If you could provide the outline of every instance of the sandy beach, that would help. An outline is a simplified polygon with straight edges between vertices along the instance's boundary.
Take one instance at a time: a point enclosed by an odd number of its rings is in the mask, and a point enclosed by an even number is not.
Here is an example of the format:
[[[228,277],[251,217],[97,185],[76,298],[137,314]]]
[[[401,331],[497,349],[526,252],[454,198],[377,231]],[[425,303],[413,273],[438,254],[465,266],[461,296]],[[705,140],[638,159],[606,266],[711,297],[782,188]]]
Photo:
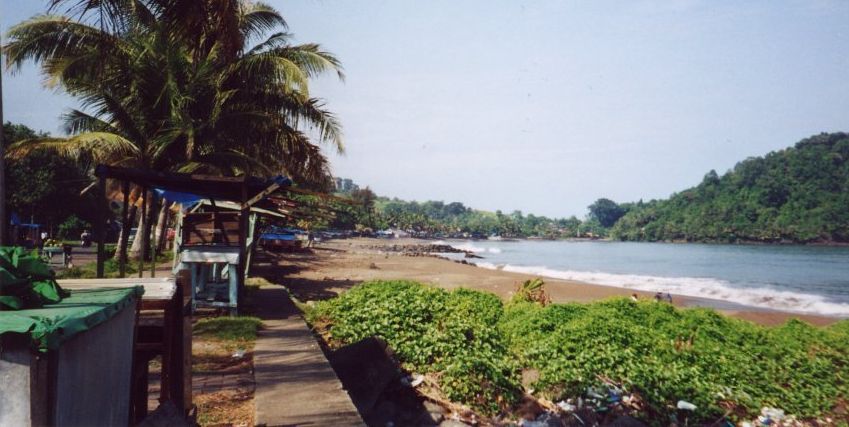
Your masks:
[[[364,281],[379,279],[407,279],[427,283],[447,289],[462,287],[491,292],[508,299],[518,284],[535,276],[482,268],[428,256],[406,256],[399,253],[382,251],[376,248],[382,245],[428,244],[433,242],[414,239],[402,239],[384,240],[356,238],[318,243],[311,253],[283,254],[271,254],[271,261],[277,268],[259,268],[268,279],[286,285],[299,299],[306,301],[328,299]],[[770,326],[780,324],[791,318],[797,318],[815,325],[828,325],[840,319],[831,317],[791,313],[740,305],[730,302],[673,295],[673,303],[680,307],[712,307],[730,316]],[[553,302],[588,302],[616,296],[629,296],[635,292],[629,289],[550,278],[545,278],[547,292]],[[652,293],[636,292],[640,298],[654,298]]]

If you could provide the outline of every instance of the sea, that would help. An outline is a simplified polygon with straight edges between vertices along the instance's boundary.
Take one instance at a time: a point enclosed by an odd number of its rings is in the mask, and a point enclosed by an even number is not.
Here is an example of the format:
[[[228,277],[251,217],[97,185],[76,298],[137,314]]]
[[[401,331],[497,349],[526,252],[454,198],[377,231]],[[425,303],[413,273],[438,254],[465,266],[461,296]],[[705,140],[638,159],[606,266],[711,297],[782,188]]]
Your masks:
[[[738,306],[849,318],[849,247],[770,245],[741,245],[591,241],[546,241],[530,240],[508,241],[473,241],[449,240],[444,242],[458,249],[470,251],[484,258],[471,260],[479,267],[651,292],[660,292],[728,303],[728,307]]]

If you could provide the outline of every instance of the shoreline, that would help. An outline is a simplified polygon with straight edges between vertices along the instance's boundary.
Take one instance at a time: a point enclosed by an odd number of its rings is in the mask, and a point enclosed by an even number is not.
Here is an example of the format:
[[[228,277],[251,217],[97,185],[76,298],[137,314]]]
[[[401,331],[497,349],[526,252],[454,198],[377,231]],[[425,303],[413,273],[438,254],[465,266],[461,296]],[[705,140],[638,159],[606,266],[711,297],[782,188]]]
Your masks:
[[[370,280],[395,280],[402,279],[418,281],[451,290],[461,287],[491,292],[505,300],[509,299],[518,284],[537,275],[490,269],[435,256],[410,256],[372,249],[377,245],[431,244],[429,240],[408,238],[387,240],[354,238],[342,240],[331,240],[318,243],[311,254],[285,254],[275,255],[274,263],[278,264],[284,272],[282,282],[304,301],[328,299],[362,282]],[[673,294],[673,304],[681,308],[704,307],[714,309],[729,316],[768,326],[780,325],[793,317],[818,326],[828,325],[840,321],[839,317],[783,311],[766,308],[748,306],[733,302]],[[633,294],[645,299],[653,299],[654,292],[638,291],[626,288],[545,277],[546,289],[553,303],[581,302],[586,303],[612,297],[628,297]]]
[[[448,237],[444,238],[409,238],[393,239],[396,240],[413,239],[423,241],[469,241],[480,242],[495,241],[506,242],[529,241],[549,241],[556,242],[560,241],[573,242],[600,242],[623,243],[646,243],[669,244],[673,245],[684,244],[723,245],[734,246],[772,246],[781,247],[785,246],[816,247],[849,247],[849,242],[837,241],[815,241],[807,242],[775,241],[769,242],[765,241],[745,240],[731,242],[715,240],[698,241],[676,240],[658,240],[654,241],[646,240],[619,240],[608,237],[600,238],[579,237],[557,238],[534,237],[517,237],[505,238],[501,240],[492,240],[484,238],[452,238]]]

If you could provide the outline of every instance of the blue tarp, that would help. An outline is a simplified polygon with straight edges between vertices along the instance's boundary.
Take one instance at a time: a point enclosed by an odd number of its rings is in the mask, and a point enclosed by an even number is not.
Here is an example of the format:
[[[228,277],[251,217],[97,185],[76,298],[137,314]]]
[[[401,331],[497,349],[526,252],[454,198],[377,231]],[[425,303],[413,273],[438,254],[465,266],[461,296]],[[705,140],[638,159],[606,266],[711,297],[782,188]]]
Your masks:
[[[155,190],[158,196],[172,202],[180,203],[186,206],[192,205],[208,197],[193,194],[161,189],[157,188]],[[271,185],[272,183],[276,183],[282,187],[289,186],[293,183],[289,178],[279,175],[268,180],[266,185]]]
[[[296,240],[296,236],[294,234],[282,233],[262,233],[260,236],[260,240],[282,240],[291,241]]]
[[[194,194],[159,189],[155,189],[156,193],[159,198],[163,198],[171,202],[175,202],[183,204],[184,206],[189,205],[196,203],[205,198]]]

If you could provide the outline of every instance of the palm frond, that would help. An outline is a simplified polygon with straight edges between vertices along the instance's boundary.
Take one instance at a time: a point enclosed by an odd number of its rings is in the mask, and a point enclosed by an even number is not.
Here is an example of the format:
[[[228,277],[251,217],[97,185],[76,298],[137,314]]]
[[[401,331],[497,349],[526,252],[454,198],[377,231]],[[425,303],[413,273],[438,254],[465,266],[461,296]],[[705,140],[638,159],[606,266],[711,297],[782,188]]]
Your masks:
[[[255,3],[245,3],[240,20],[240,28],[243,38],[246,43],[252,40],[260,37],[267,32],[273,31],[279,28],[286,29],[287,23],[280,13],[268,4],[257,2]]]
[[[66,17],[47,15],[38,15],[12,27],[8,32],[9,41],[3,48],[7,58],[7,67],[17,71],[28,59],[37,62],[54,61],[74,57],[95,50],[105,55],[120,51],[123,47],[123,41],[119,38],[103,32],[96,28],[79,22],[75,22]]]
[[[301,45],[281,47],[275,50],[280,56],[288,59],[296,64],[306,73],[308,77],[316,77],[327,72],[335,72],[340,80],[344,81],[345,77],[341,61],[332,54],[322,50],[319,44],[310,43]]]
[[[67,138],[41,138],[25,140],[14,143],[7,148],[7,157],[11,159],[19,159],[39,150],[50,151],[64,157],[75,159],[83,155],[89,155],[96,161],[101,162],[129,157],[133,157],[137,152],[137,147],[131,142],[119,135],[105,132],[87,132]]]

